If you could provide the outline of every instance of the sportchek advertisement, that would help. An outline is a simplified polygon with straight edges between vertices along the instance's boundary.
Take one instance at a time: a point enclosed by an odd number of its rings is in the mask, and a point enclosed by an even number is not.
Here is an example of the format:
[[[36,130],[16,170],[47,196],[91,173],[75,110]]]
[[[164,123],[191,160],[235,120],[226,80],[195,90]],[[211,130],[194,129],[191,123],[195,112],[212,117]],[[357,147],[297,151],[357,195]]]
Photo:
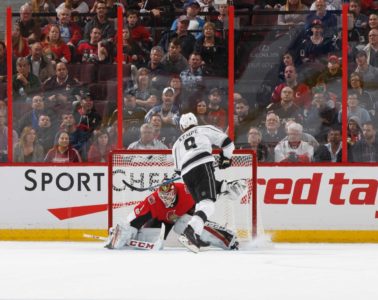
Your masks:
[[[287,166],[275,167],[258,167],[258,214],[266,230],[369,230],[378,231],[378,208],[377,201],[378,179],[378,167],[353,167],[349,166],[329,167],[312,166],[308,167]],[[76,166],[20,167],[0,167],[0,188],[1,192],[0,203],[0,229],[103,229],[107,227],[108,170],[107,166]]]

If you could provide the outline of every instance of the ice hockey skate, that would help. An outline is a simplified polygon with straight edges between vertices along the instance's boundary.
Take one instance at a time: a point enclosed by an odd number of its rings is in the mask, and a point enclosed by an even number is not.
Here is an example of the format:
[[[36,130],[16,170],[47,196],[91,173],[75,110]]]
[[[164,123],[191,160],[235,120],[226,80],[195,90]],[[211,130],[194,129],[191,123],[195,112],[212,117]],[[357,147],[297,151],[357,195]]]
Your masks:
[[[191,251],[195,253],[198,253],[200,249],[201,245],[201,242],[198,235],[196,234],[195,233],[193,228],[189,225],[188,225],[184,231],[180,236],[179,238],[179,242],[185,247]]]

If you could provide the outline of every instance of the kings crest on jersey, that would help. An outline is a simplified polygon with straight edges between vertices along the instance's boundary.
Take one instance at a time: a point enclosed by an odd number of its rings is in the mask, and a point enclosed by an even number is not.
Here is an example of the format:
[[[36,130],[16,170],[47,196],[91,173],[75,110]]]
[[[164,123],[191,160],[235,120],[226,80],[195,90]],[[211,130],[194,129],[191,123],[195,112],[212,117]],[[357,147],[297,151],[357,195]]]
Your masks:
[[[174,158],[175,168],[176,171],[181,172],[181,177],[183,175],[196,166],[209,162],[214,162],[214,158],[212,154],[212,144],[222,148],[226,153],[228,147],[232,148],[232,142],[224,132],[217,128],[211,125],[205,125],[203,126],[196,126],[183,133],[175,143],[172,150]],[[232,154],[232,149],[230,155]]]

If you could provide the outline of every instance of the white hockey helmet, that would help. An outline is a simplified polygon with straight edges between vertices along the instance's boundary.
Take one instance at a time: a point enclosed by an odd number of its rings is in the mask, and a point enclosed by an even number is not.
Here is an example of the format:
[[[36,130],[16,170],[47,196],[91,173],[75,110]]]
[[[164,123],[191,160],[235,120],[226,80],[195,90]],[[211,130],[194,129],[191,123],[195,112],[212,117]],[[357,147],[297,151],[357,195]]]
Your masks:
[[[190,126],[194,126],[198,125],[198,122],[196,116],[192,113],[185,113],[187,114],[183,114],[180,119],[180,122],[179,122],[181,130],[183,131],[187,130]]]

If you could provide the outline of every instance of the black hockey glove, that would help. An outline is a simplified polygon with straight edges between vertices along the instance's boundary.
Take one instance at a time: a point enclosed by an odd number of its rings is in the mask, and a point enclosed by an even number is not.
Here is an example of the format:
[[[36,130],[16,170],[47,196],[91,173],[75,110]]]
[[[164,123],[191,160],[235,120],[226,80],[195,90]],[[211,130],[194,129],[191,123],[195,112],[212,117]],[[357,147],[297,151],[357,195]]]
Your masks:
[[[232,162],[232,159],[230,158],[226,158],[223,154],[223,152],[220,153],[219,164],[219,169],[225,169],[231,166]]]

